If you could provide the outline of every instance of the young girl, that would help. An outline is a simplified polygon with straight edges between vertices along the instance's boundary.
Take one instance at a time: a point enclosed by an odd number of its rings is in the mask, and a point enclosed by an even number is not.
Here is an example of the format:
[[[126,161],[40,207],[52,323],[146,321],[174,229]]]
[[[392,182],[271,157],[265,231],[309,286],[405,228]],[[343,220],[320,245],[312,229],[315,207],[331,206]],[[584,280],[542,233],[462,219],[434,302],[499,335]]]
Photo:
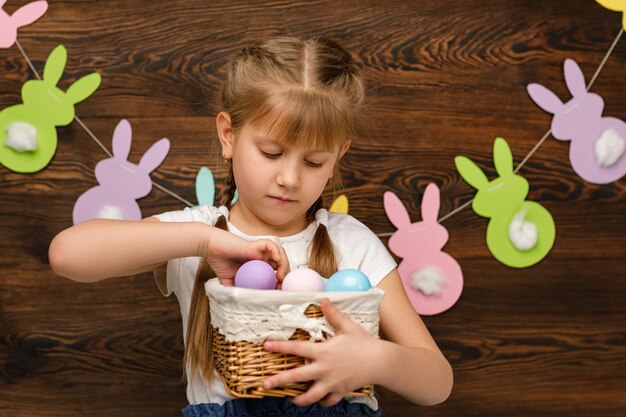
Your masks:
[[[374,396],[346,397],[348,393],[364,385],[379,384],[417,404],[430,405],[445,401],[451,390],[453,378],[451,368],[407,298],[394,261],[380,240],[364,225],[349,215],[326,212],[320,199],[324,189],[337,177],[339,161],[359,134],[363,119],[364,81],[359,68],[349,53],[330,40],[312,37],[273,39],[239,51],[228,64],[222,92],[222,110],[215,119],[223,158],[230,165],[221,207],[202,207],[165,213],[138,222],[100,219],[81,223],[58,234],[50,245],[49,262],[56,273],[75,280],[92,282],[102,279],[154,271],[157,283],[165,296],[174,292],[179,300],[185,338],[184,368],[189,405],[182,411],[187,417],[220,416],[381,415],[381,411]],[[371,336],[325,299],[321,309],[336,331],[336,336],[323,343],[288,341],[267,341],[263,347],[269,351],[297,354],[309,359],[307,365],[265,379],[264,387],[271,388],[300,381],[315,381],[308,391],[294,398],[233,399],[227,393],[210,360],[208,297],[203,293],[206,279],[217,276],[224,285],[232,285],[238,266],[251,259],[265,259],[276,269],[279,285],[288,271],[305,265],[327,277],[339,269],[357,268],[386,293],[380,308],[381,340]],[[238,200],[231,204],[237,188]]]

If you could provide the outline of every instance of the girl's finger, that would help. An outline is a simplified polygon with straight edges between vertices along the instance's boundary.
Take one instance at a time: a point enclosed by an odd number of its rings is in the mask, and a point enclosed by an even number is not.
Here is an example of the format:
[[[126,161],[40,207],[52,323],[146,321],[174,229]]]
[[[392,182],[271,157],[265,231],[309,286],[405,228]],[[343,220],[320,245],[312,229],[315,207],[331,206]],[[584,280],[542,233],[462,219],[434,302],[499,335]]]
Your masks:
[[[282,353],[287,353],[311,359],[316,358],[316,347],[314,342],[308,341],[285,341],[273,340],[264,342],[264,348],[266,351]]]
[[[222,285],[229,287],[234,286],[234,278],[219,278],[219,282],[220,281]]]
[[[320,399],[320,404],[324,406],[325,407],[329,407],[335,405],[340,402],[343,398],[340,394],[334,393],[329,393],[329,394],[325,396],[321,401]]]
[[[324,384],[318,381],[310,387],[308,391],[294,398],[291,402],[300,407],[309,405],[319,401],[323,398],[328,394],[329,394],[328,387]]]
[[[346,331],[353,327],[352,324],[354,324],[357,326],[351,319],[340,311],[329,299],[325,298],[320,305],[323,313],[325,317],[332,326],[339,332]]]
[[[266,378],[263,382],[263,389],[272,389],[290,384],[315,380],[320,377],[319,371],[316,371],[315,365],[309,365],[303,366],[287,371],[284,371],[279,374]]]
[[[290,270],[289,262],[285,249],[281,246],[280,248],[279,246],[281,257],[281,259],[279,263],[278,262],[277,275],[278,281],[281,282],[289,272]]]
[[[270,258],[269,259],[275,262],[279,262],[280,261],[281,253],[280,255],[279,245],[270,240],[265,240],[265,250],[269,252],[270,256]]]

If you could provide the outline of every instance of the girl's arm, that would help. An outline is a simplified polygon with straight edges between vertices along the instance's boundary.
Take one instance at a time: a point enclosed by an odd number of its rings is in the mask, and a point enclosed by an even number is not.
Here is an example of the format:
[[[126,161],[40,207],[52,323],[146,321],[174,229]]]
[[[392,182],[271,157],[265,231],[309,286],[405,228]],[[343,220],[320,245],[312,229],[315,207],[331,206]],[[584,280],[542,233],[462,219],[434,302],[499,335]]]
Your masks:
[[[112,277],[127,276],[163,268],[167,260],[181,257],[198,256],[201,245],[211,234],[213,227],[200,222],[161,222],[156,218],[148,218],[141,221],[108,220],[102,219],[90,220],[71,227],[58,234],[51,243],[49,250],[49,258],[52,269],[59,275],[81,282],[93,282]]]
[[[453,384],[453,374],[451,366],[443,355],[419,316],[413,308],[405,292],[399,273],[395,269],[377,286],[386,292],[380,310],[380,326],[382,335],[387,339],[379,345],[380,358],[375,360],[378,365],[377,379],[376,383],[397,393],[412,402],[423,405],[433,405],[445,401],[450,394]]]
[[[141,221],[108,220],[100,219],[87,221],[71,227],[58,234],[51,243],[49,250],[49,258],[52,269],[58,274],[81,282],[92,282],[113,277],[133,275],[163,268],[168,260],[183,257],[204,256],[224,285],[232,285],[235,273],[241,264],[251,259],[261,259],[270,263],[277,271],[277,278],[282,281],[289,269],[288,260],[284,249],[270,240],[264,239],[248,241],[229,232],[201,222],[161,222],[156,218],[148,218]]]

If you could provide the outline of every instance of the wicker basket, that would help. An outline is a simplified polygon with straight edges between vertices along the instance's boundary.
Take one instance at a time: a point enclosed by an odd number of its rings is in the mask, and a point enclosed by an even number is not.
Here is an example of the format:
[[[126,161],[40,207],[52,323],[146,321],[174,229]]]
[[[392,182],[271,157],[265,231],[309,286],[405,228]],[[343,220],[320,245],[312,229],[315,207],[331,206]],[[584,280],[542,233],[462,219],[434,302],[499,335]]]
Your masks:
[[[383,293],[379,288],[370,290],[373,294],[355,293],[282,293],[278,291],[267,291],[228,287],[224,287],[215,280],[209,280],[206,286],[211,305],[212,341],[213,363],[218,374],[222,380],[229,395],[239,398],[261,398],[265,396],[284,397],[293,397],[307,391],[313,381],[291,384],[268,390],[262,387],[263,380],[270,376],[305,364],[305,359],[295,355],[264,351],[263,340],[226,340],[236,338],[231,330],[228,338],[220,331],[219,318],[236,315],[242,310],[249,317],[262,317],[266,308],[274,309],[281,296],[295,297],[295,302],[300,302],[306,298],[310,301],[303,313],[309,319],[324,319],[319,304],[322,298],[328,298],[335,303],[347,302],[349,306],[359,306],[359,298],[367,299],[368,310],[375,308],[376,323],[368,329],[371,334],[378,336],[378,309]],[[310,331],[296,328],[289,340],[308,341],[312,339]],[[369,385],[351,392],[349,396],[373,395],[373,386]],[[237,310],[229,310],[226,315],[221,309],[230,303],[234,303]],[[326,331],[322,331],[323,339],[333,336]],[[257,314],[253,313],[257,307],[261,311]],[[264,298],[269,299],[264,304]]]

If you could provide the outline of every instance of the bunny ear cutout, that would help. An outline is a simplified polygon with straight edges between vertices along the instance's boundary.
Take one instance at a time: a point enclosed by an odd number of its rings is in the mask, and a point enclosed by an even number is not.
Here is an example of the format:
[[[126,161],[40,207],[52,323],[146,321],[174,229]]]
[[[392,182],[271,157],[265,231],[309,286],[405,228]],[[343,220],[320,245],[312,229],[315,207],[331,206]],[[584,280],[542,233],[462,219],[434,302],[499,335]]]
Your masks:
[[[60,80],[66,65],[67,57],[67,53],[66,48],[62,45],[58,45],[51,53],[48,58],[45,65],[43,79],[47,84],[55,86]]]
[[[398,197],[392,192],[388,191],[384,193],[384,208],[388,218],[394,226],[398,229],[400,229],[410,225],[411,224],[409,215],[404,205]]]
[[[497,172],[500,177],[504,177],[513,175],[513,160],[512,153],[508,144],[505,139],[501,137],[497,137],[494,142],[494,164]]]
[[[122,119],[118,124],[115,129],[113,134],[112,145],[114,158],[121,160],[127,160],[129,155],[132,141],[132,129],[130,124],[127,119]]]
[[[489,182],[488,179],[484,173],[473,161],[468,158],[464,156],[457,156],[454,161],[457,169],[462,178],[471,186],[476,189],[480,189],[488,185]]]
[[[347,196],[343,194],[341,194],[334,200],[330,207],[329,212],[333,212],[347,214],[349,209],[349,204]]]
[[[434,183],[430,183],[426,188],[422,202],[421,207],[423,220],[429,222],[437,222],[437,217],[439,212],[440,204],[440,192],[438,187]]]
[[[583,96],[587,94],[587,90],[585,82],[584,75],[578,64],[572,59],[566,59],[564,63],[564,73],[567,86],[569,90],[573,97],[578,97]]]
[[[22,27],[30,24],[37,20],[44,15],[48,8],[48,3],[45,1],[36,1],[26,5],[22,7],[16,11],[11,15],[11,20],[16,27]]]
[[[622,23],[624,30],[626,30],[626,0],[596,0],[599,4],[606,8],[610,10],[619,12],[623,12]]]
[[[81,78],[70,86],[66,93],[67,98],[71,104],[76,104],[84,100],[94,93],[96,89],[100,86],[101,78],[100,74],[96,73],[92,73],[88,75]]]
[[[204,166],[200,168],[200,169],[196,177],[195,187],[196,195],[197,200],[199,205],[203,205],[214,206],[215,186],[214,177],[210,169]]]
[[[532,83],[527,86],[527,90],[529,94],[532,99],[539,107],[548,112],[554,114],[558,112],[563,108],[564,104],[553,92],[542,85],[534,83]]]
[[[151,172],[155,170],[165,159],[169,151],[170,147],[170,141],[166,138],[162,138],[151,146],[142,157],[140,161],[139,166],[147,172]]]
[[[613,11],[626,11],[626,0],[596,0],[597,3],[606,8]]]

